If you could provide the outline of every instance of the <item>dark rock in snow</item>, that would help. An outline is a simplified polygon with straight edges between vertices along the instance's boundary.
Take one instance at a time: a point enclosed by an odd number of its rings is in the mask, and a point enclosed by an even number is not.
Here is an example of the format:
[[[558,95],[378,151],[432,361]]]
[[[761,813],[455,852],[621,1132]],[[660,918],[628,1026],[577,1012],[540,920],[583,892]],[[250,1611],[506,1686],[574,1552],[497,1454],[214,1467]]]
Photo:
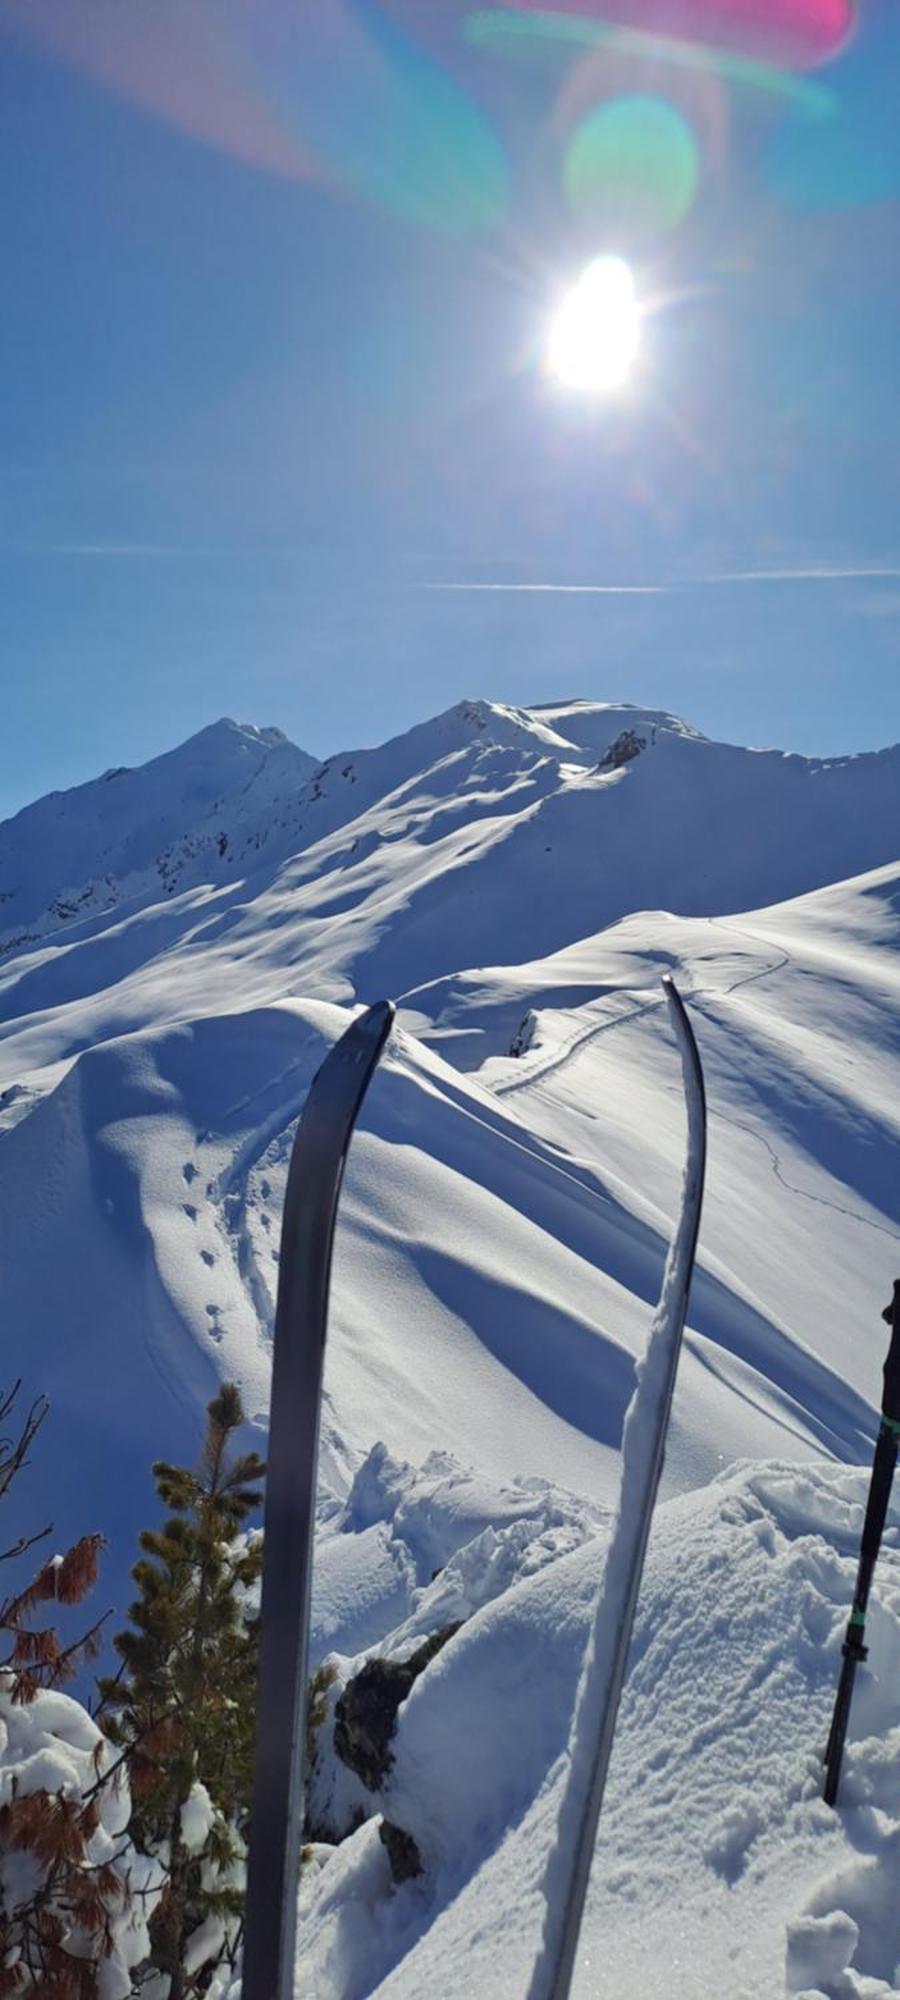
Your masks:
[[[394,1734],[397,1712],[416,1680],[443,1646],[459,1628],[458,1623],[452,1623],[433,1634],[404,1663],[378,1658],[369,1660],[344,1690],[335,1708],[334,1748],[337,1754],[346,1765],[357,1773],[369,1790],[377,1791],[390,1771],[393,1761],[390,1745]]]
[[[627,729],[619,734],[598,764],[598,770],[616,769],[637,757],[646,746],[646,737],[638,735],[635,730]]]
[[[383,1818],[379,1828],[379,1836],[387,1851],[393,1881],[398,1884],[416,1877],[422,1873],[421,1859],[415,1839],[408,1832]]]
[[[521,1056],[531,1048],[534,1040],[538,1024],[538,1017],[536,1011],[529,1008],[518,1026],[510,1044],[509,1053],[510,1057],[517,1058]]]

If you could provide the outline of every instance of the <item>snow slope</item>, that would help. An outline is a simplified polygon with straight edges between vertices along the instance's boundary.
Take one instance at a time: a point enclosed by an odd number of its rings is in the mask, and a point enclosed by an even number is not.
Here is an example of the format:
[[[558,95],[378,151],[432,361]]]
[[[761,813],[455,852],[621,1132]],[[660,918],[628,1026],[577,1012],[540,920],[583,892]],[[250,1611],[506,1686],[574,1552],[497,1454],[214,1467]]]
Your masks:
[[[698,1852],[749,1783],[745,1766],[779,1619],[789,1618],[784,1727],[793,1751],[820,1735],[852,1540],[841,1529],[871,1447],[884,1331],[879,1317],[898,1263],[896,1148],[900,1134],[900,749],[825,763],[714,744],[665,714],[579,702],[527,710],[469,702],[381,748],[332,759],[318,770],[275,733],[218,725],[153,768],[65,795],[0,828],[9,929],[0,969],[0,1308],[9,1372],[52,1398],[49,1442],[20,1491],[24,1521],[53,1512],[70,1536],[99,1527],[111,1538],[104,1587],[122,1607],[138,1529],[154,1516],[150,1460],[194,1456],[204,1402],[224,1374],[240,1380],[254,1431],[264,1430],[281,1204],[293,1126],[312,1073],[358,1001],[394,992],[400,1019],[353,1145],[342,1208],[326,1379],[316,1631],[322,1651],[403,1645],[439,1611],[438,1563],[473,1616],[407,1702],[399,1742],[427,1697],[454,1742],[453,1714],[506,1699],[535,1756],[485,1764],[500,1792],[468,1837],[460,1794],[486,1752],[467,1754],[455,1792],[443,1764],[431,1790],[449,1799],[427,1886],[384,1901],[383,1852],[365,1827],[321,1872],[301,1941],[323,1997],[373,1992],[376,1962],[391,1994],[427,1991],[442,1953],[472,1991],[519,1993],[539,1928],[536,1849],[550,1837],[565,1729],[600,1556],[596,1533],[617,1495],[622,1424],[658,1290],[684,1155],[684,1103],[658,979],[670,969],[688,1001],[706,1069],[711,1121],[707,1204],[664,1483],[672,1538],[652,1589],[673,1648],[659,1652],[648,1624],[636,1656],[655,1658],[640,1727],[675,1731],[682,1777],[692,1730],[704,1784],[702,1713],[678,1708],[689,1646],[702,1636],[675,1546],[683,1527],[702,1570],[707,1542],[736,1579],[718,1624],[714,1693],[735,1668],[726,1630],[744,1632],[748,1715],[709,1740],[710,1807],[687,1860],[635,1746],[620,1783],[643,1794],[635,1846],[615,1831],[625,1857],[594,1934],[612,1936],[619,1992],[637,1991],[656,1881],[662,1954],[669,1896],[684,1904],[684,1981],[697,1974],[700,1909],[738,1911],[743,1888]],[[782,1774],[774,1746],[762,1805],[766,1939],[753,1932],[749,1892],[732,1983],[721,1947],[694,1993],[772,1994],[785,1934],[847,1852],[800,1788],[788,1819],[772,1818]],[[837,1581],[822,1597],[806,1655],[782,1570],[758,1564],[758,1510],[794,1548],[781,1513],[733,1465],[786,1460]],[[534,1667],[517,1710],[499,1668],[514,1672],[518,1641],[499,1606],[528,1605],[525,1629],[553,1628],[556,1666]],[[370,1937],[355,1972],[351,1915],[370,1894],[381,1960]],[[386,1499],[373,1447],[417,1468]],[[429,1841],[412,1768],[401,1796]],[[512,1882],[521,1870],[531,1900],[518,1928]],[[738,1614],[745,1590],[760,1607],[753,1631]],[[862,1972],[875,1925],[858,1918]]]

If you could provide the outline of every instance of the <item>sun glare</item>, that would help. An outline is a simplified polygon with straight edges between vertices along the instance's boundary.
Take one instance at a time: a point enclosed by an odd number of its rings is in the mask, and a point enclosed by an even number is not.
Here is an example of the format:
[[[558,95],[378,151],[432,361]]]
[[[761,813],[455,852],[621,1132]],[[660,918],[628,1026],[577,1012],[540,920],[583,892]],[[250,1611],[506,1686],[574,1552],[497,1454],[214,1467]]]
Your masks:
[[[638,349],[640,316],[631,269],[622,259],[606,255],[591,262],[562,301],[552,323],[546,357],[548,372],[566,387],[590,393],[601,393],[622,387],[630,375]]]

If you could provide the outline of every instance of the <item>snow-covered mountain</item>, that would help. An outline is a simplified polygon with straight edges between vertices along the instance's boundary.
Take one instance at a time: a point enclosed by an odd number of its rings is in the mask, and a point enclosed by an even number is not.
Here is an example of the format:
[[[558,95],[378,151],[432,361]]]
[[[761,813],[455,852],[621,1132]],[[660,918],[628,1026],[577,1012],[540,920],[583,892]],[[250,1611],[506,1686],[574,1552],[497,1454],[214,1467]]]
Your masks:
[[[194,1455],[203,1403],[223,1374],[239,1379],[257,1431],[265,1427],[280,1210],[293,1126],[313,1071],[359,1001],[393,994],[400,1018],[351,1153],[337,1253],[326,1388],[317,1645],[343,1657],[406,1646],[440,1610],[431,1571],[450,1565],[467,1622],[401,1713],[396,1804],[433,1858],[428,1884],[395,1907],[367,1836],[340,1847],[307,1897],[301,1945],[323,2000],[428,1991],[442,1937],[465,1970],[445,1989],[516,1995],[539,1925],[534,1898],[506,1928],[488,1920],[492,1894],[508,1899],[528,1827],[545,1839],[565,1710],[607,1511],[616,1498],[621,1427],[658,1286],[684,1145],[682,1095],[658,980],[670,968],[689,1003],[706,1070],[711,1119],[708,1199],[672,1430],[653,1603],[672,1604],[670,1662],[691,1639],[677,1546],[734,1548],[752,1592],[769,1541],[781,1563],[745,1671],[776,1672],[776,1621],[792,1574],[802,1595],[784,1711],[796,1760],[767,1766],[797,1804],[776,1835],[767,1781],[752,1794],[761,1837],[729,1815],[728,1779],[708,1793],[707,1860],[683,1870],[650,1813],[617,1827],[618,1905],[610,1859],[587,1942],[619,1927],[614,1991],[644,1995],[667,1960],[674,1902],[685,1891],[683,1994],[768,1997],[784,1943],[758,1938],[743,1901],[739,1969],[729,1987],[724,1923],[732,1885],[762,1868],[775,1925],[799,1919],[841,1846],[802,1804],[834,1662],[880,1382],[883,1307],[898,1267],[897,1148],[900,1141],[900,748],[825,762],[716,743],[665,713],[575,701],[527,710],[469,701],[380,747],[314,762],[274,732],[220,723],[154,764],[39,802],[0,830],[0,1309],[10,1373],[51,1397],[54,1437],[22,1498],[76,1532],[102,1527],[111,1540],[105,1588],[122,1606],[138,1528],[153,1516],[150,1460]],[[433,1823],[412,1767],[430,1769],[426,1712],[458,1718],[522,1663],[522,1706],[507,1711],[534,1748],[517,1776],[494,1765],[495,1810],[477,1807],[478,1732],[464,1764],[474,1790],[470,1836]],[[703,1687],[651,1725],[647,1674],[626,1695],[629,1784],[662,1785],[666,1731],[702,1731]],[[852,1982],[853,1943],[833,1979],[813,1944],[793,1962],[828,1995],[894,1991]],[[871,1920],[858,1924],[860,1979],[880,1974],[892,1947]],[[879,1599],[882,1661],[900,1657],[900,1627],[889,1591]],[[704,1892],[719,1926],[706,1977],[695,1952]],[[740,1767],[738,1713],[717,1741],[724,1774]],[[734,1472],[743,1461],[792,1461],[792,1473]],[[695,1767],[683,1756],[676,1777],[682,1803]],[[791,1866],[777,1883],[776,1842],[788,1842]]]
[[[136,769],[113,768],[94,781],[42,799],[0,827],[0,952],[19,949],[81,917],[118,908],[124,902],[150,902],[196,883],[227,880],[267,843],[280,823],[280,817],[316,766],[316,760],[296,748],[278,729],[260,729],[223,718],[175,749]]]
[[[79,1047],[105,1034],[159,1019],[169,993],[180,1016],[209,986],[210,954],[240,1003],[234,960],[249,961],[273,998],[292,992],[338,1000],[415,993],[421,1014],[436,1004],[422,989],[484,965],[518,965],[575,943],[639,909],[717,916],[794,896],[894,860],[900,840],[900,748],[825,762],[713,743],[668,715],[616,705],[574,703],[527,711],[468,701],[379,748],[332,758],[308,777],[310,760],[284,741],[222,723],[142,770],[42,801],[0,829],[0,885],[8,926],[0,959],[0,1020],[18,1020],[90,996],[92,1021],[79,1031]],[[147,1008],[130,976],[158,972]],[[67,1014],[58,1045],[62,1053],[75,1020]],[[168,977],[178,951],[178,984]]]

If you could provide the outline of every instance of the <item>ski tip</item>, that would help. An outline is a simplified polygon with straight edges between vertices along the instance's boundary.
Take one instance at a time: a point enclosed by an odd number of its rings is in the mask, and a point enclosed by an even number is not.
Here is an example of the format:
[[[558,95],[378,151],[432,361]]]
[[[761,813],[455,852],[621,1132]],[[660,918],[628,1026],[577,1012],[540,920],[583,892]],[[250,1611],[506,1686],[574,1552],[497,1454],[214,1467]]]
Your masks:
[[[688,1066],[686,1074],[691,1073],[699,1091],[702,1113],[705,1118],[705,1087],[701,1060],[696,1040],[685,1002],[672,974],[666,973],[661,976],[661,981],[668,1006],[670,1019],[680,1046],[683,1060]]]
[[[374,1027],[387,1023],[388,1028],[392,1025],[396,1015],[396,1005],[391,999],[385,999],[370,1005],[357,1019],[358,1024],[370,1024]]]
[[[665,996],[671,1011],[686,1018],[685,1004],[680,990],[672,973],[667,972],[661,975],[661,982]]]
[[[688,1019],[686,1006],[674,977],[669,971],[661,975],[661,982],[671,1019],[680,1038],[686,1035],[693,1041],[692,1031]]]
[[[661,982],[665,996],[671,1012],[681,1013],[684,1011],[682,998],[674,977],[669,971],[661,975]]]
[[[396,1007],[392,1000],[385,999],[368,1007],[354,1019],[349,1032],[355,1044],[364,1044],[366,1048],[380,1053],[389,1037],[396,1015]]]

